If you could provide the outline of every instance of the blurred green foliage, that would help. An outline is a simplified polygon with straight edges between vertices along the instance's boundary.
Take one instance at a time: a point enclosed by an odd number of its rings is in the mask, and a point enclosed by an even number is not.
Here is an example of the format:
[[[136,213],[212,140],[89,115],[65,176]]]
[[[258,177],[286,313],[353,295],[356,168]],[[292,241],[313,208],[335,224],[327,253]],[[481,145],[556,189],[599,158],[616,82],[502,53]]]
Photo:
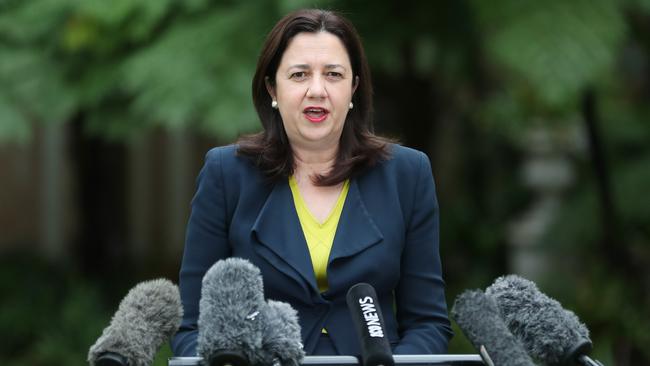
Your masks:
[[[596,355],[607,364],[623,364],[623,358],[646,364],[650,359],[647,310],[650,306],[650,209],[645,192],[650,179],[650,0],[505,0],[405,1],[393,2],[271,0],[242,2],[198,0],[5,0],[0,2],[0,142],[29,142],[35,125],[81,120],[87,133],[119,142],[152,128],[185,128],[226,141],[258,127],[249,92],[257,55],[266,33],[283,13],[306,5],[342,10],[360,30],[372,68],[378,100],[378,122],[388,131],[441,144],[446,155],[434,160],[442,210],[442,246],[450,306],[456,294],[467,288],[483,288],[508,269],[508,225],[533,199],[530,189],[521,185],[520,170],[529,142],[524,136],[533,126],[548,128],[559,153],[570,160],[577,177],[564,195],[558,215],[540,243],[553,268],[541,287],[579,315],[592,331]],[[75,273],[25,258],[12,262],[2,258],[0,282],[4,294],[0,330],[10,336],[0,347],[9,365],[82,364],[87,350],[107,323],[121,294],[103,294]],[[585,132],[584,99],[588,91],[594,92],[604,160],[596,162],[587,140],[574,147],[572,131]],[[457,328],[450,352],[475,352]],[[603,203],[602,181],[609,181],[610,207]],[[435,118],[423,121],[419,110],[431,107]],[[167,347],[158,355],[160,365],[169,354]],[[597,170],[606,168],[606,177],[597,177]]]
[[[250,99],[249,85],[263,36],[285,11],[311,3],[299,1],[261,1],[234,3],[227,1],[120,1],[108,3],[99,0],[5,1],[0,9],[0,81],[4,86],[0,95],[0,140],[26,140],[31,123],[54,123],[68,120],[81,110],[86,114],[88,131],[114,138],[123,138],[148,126],[162,125],[171,128],[187,126],[227,139],[258,127]],[[585,86],[597,83],[610,72],[625,39],[627,29],[625,11],[648,8],[647,1],[586,0],[537,2],[533,1],[502,0],[497,2],[471,1],[427,3],[406,1],[397,8],[392,4],[377,4],[370,12],[362,2],[321,1],[319,5],[341,9],[350,16],[362,31],[375,70],[392,73],[411,72],[433,76],[439,68],[452,89],[462,82],[470,62],[479,62],[495,70],[492,76],[501,87],[491,91],[479,110],[489,110],[498,113],[488,120],[509,123],[520,113],[565,112],[573,107]],[[405,64],[399,48],[405,43],[414,44],[414,62]],[[476,42],[480,42],[484,60],[471,60]],[[527,123],[521,118],[513,123]]]
[[[3,294],[2,307],[0,314],[0,332],[4,335],[0,347],[4,365],[13,366],[88,365],[86,359],[89,348],[101,334],[104,327],[108,326],[111,316],[117,308],[117,299],[105,293],[100,293],[99,288],[103,287],[84,279],[73,268],[49,263],[31,254],[25,253],[5,253],[0,259],[0,290]],[[157,355],[154,366],[165,366],[172,353],[168,345],[164,345]],[[124,284],[110,284],[122,289]]]
[[[53,123],[65,121],[81,110],[88,116],[87,127],[89,132],[115,139],[122,139],[151,125],[161,125],[171,128],[190,126],[211,134],[231,138],[240,132],[252,130],[256,126],[254,114],[249,98],[249,86],[258,48],[271,21],[270,14],[279,14],[271,2],[246,2],[236,6],[227,2],[222,4],[204,1],[121,1],[108,3],[100,0],[33,1],[5,2],[0,17],[0,81],[4,86],[0,95],[0,118],[3,122],[0,138],[26,140],[29,123]],[[253,22],[249,19],[268,19]]]
[[[110,319],[109,310],[105,307],[106,300],[94,285],[83,280],[67,269],[49,264],[32,256],[23,254],[4,254],[0,261],[0,290],[3,294],[2,307],[0,314],[0,332],[5,335],[0,346],[0,352],[3,356],[3,364],[13,366],[32,366],[61,364],[74,365],[84,365],[89,346],[99,335]]]

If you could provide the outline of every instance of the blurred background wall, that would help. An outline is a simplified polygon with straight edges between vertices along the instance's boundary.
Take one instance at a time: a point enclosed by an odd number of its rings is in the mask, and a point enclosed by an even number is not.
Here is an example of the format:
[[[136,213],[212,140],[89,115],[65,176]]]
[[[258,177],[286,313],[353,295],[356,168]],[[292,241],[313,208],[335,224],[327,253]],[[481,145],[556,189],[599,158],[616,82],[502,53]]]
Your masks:
[[[129,288],[146,278],[167,277],[176,282],[195,178],[208,148],[233,142],[238,135],[260,129],[251,101],[250,86],[259,49],[267,32],[280,17],[295,8],[315,6],[338,10],[351,19],[361,33],[373,72],[377,131],[427,153],[431,159],[441,208],[441,247],[449,305],[466,288],[484,288],[500,275],[514,272],[537,282],[542,290],[576,313],[591,328],[595,356],[608,365],[650,365],[650,265],[650,74],[650,0],[640,0],[348,1],[269,0],[244,2],[197,0],[5,0],[0,3],[0,303],[0,357],[5,365],[84,365],[86,353]],[[475,352],[457,328],[450,353]],[[170,353],[166,346],[156,363],[163,366]]]

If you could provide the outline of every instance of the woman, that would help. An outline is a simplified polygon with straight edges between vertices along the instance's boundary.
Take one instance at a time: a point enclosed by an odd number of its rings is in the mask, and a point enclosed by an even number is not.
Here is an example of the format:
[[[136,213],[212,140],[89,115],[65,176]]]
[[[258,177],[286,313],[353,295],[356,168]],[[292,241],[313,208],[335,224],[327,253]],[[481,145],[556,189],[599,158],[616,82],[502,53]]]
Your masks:
[[[240,139],[236,145],[212,149],[200,174],[187,231],[186,245],[180,275],[180,286],[185,315],[181,328],[171,343],[176,356],[195,356],[196,348],[198,307],[202,276],[217,260],[231,256],[246,258],[261,269],[267,298],[287,302],[298,311],[306,354],[359,354],[360,350],[345,301],[346,291],[356,283],[366,282],[375,286],[394,353],[411,354],[445,353],[452,333],[447,315],[438,245],[438,215],[434,184],[428,159],[423,153],[396,145],[372,133],[372,89],[368,66],[357,32],[347,20],[333,12],[321,10],[300,10],[282,18],[266,38],[253,81],[253,100],[263,126],[263,132]]]

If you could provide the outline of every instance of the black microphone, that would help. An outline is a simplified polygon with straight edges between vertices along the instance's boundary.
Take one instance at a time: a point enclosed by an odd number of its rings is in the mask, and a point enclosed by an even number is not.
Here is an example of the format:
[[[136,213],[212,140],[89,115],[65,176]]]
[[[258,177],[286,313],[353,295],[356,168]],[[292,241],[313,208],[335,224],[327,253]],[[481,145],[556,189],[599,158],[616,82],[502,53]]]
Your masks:
[[[360,283],[351,287],[346,296],[348,307],[352,316],[353,323],[361,342],[361,364],[364,366],[394,366],[394,361],[390,345],[386,334],[383,317],[375,290],[371,285],[364,283]]]
[[[525,347],[532,356],[545,364],[554,365],[569,365],[577,363],[587,366],[593,366],[602,365],[599,361],[595,361],[587,356],[592,347],[588,329],[578,318],[574,313],[563,308],[559,302],[541,293],[535,284],[530,281],[515,275],[508,275],[497,279],[491,286],[486,289],[486,294],[494,298],[499,308],[504,321],[513,334],[521,339]]]
[[[478,351],[486,365],[507,366],[534,366],[533,361],[524,349],[522,345],[508,329],[500,316],[496,302],[479,290],[472,290],[464,292],[457,297],[451,311],[452,316],[468,339]]]
[[[89,348],[88,361],[91,366],[151,366],[155,356],[163,342],[167,341],[179,328],[183,313],[178,287],[164,278],[150,281],[143,282],[132,288],[121,302],[109,325],[95,343]]]
[[[298,319],[298,315],[296,310],[286,303],[272,300],[268,300],[264,315],[266,321],[264,325],[263,348],[266,358],[262,364],[269,365],[296,366],[300,365],[305,355],[302,342],[301,333],[301,328]]]
[[[225,365],[236,366],[255,365],[262,347],[264,323],[262,319],[262,312],[266,305],[263,294],[263,283],[259,269],[246,260],[239,258],[227,258],[216,262],[206,273],[202,281],[202,289],[199,307],[197,353],[211,366]]]

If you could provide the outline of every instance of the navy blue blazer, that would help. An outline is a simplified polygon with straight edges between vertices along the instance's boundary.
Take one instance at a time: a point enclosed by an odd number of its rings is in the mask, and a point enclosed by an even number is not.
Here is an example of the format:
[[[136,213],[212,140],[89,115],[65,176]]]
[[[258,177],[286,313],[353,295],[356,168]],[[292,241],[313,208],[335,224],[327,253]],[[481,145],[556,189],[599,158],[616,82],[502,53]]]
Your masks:
[[[197,180],[197,190],[193,199],[179,281],[184,313],[181,328],[171,341],[175,356],[195,356],[201,282],[206,271],[219,259],[234,256],[247,259],[260,268],[263,277],[265,298],[287,302],[298,312],[304,346],[307,354],[318,354],[322,327],[326,328],[331,341],[340,355],[360,355],[360,345],[347,308],[345,297],[349,288],[359,282],[367,282],[376,288],[387,329],[387,335],[395,354],[446,354],[448,341],[452,335],[448,316],[439,253],[438,224],[438,209],[433,178],[428,158],[422,152],[392,144],[390,158],[351,179],[327,267],[328,291],[319,293],[305,239],[298,219],[288,181],[269,183],[258,168],[247,158],[236,154],[236,145],[210,149]]]

